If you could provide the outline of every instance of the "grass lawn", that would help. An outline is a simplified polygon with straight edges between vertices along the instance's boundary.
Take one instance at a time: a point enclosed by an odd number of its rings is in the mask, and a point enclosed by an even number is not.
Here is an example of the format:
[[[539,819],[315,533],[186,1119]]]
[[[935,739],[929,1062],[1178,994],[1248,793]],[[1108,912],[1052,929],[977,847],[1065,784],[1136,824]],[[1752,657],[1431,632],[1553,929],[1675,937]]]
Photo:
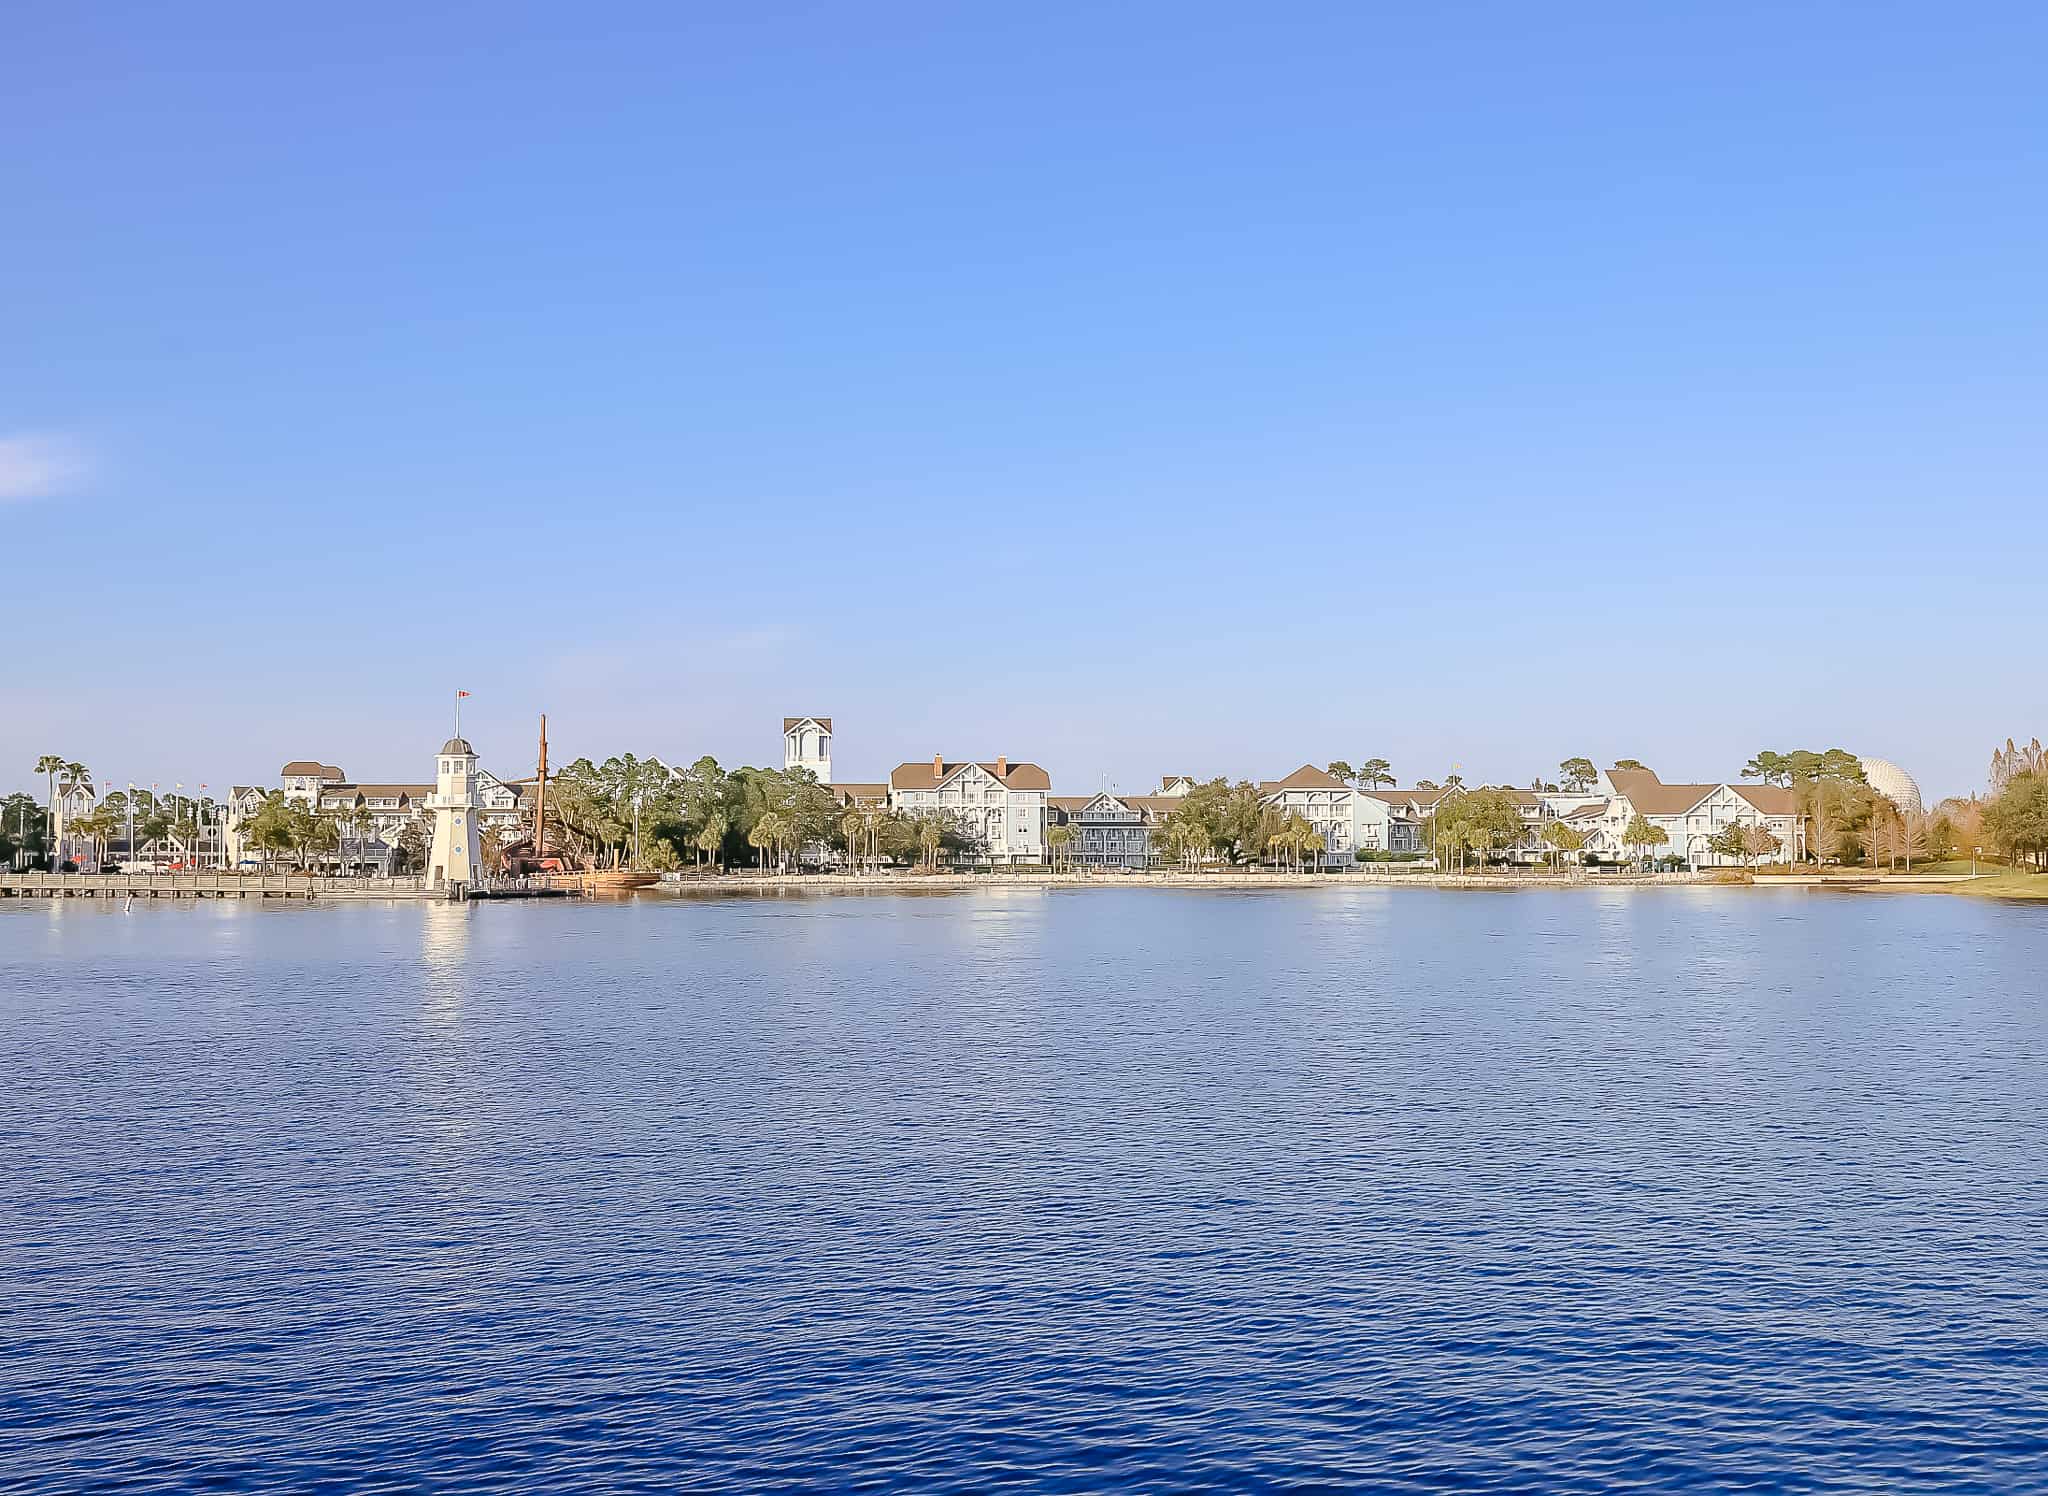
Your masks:
[[[2048,876],[2010,867],[1985,859],[1976,863],[1977,878],[1948,884],[1898,884],[1897,891],[1937,892],[1982,897],[2048,899]],[[1973,867],[1969,858],[1915,863],[1911,872],[1916,876],[1950,876],[1968,879]],[[1867,868],[1828,868],[1827,877],[1847,881],[1860,877],[1882,885],[1889,880],[1884,868],[1874,874]],[[1771,875],[1765,872],[1758,882],[1767,885]]]
[[[1979,878],[1965,882],[1931,886],[1931,890],[1986,897],[2048,899],[2048,875],[2013,869],[1995,864],[1979,863]],[[1964,873],[1969,871],[1969,864],[1965,861],[1958,870]]]

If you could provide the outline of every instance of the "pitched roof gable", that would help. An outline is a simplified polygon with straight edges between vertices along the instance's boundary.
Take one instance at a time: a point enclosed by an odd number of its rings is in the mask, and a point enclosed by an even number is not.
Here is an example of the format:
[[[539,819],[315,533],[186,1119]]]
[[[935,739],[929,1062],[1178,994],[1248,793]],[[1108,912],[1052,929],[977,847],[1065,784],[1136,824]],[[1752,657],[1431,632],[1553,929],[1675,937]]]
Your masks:
[[[1626,798],[1637,812],[1646,815],[1672,816],[1686,814],[1721,786],[1714,784],[1664,784],[1653,771],[1646,769],[1610,769],[1607,774],[1618,795]]]
[[[1290,789],[1348,789],[1350,785],[1323,770],[1319,770],[1310,765],[1305,764],[1284,778],[1264,783],[1261,788],[1268,791]]]
[[[890,788],[898,790],[927,790],[939,787],[970,766],[978,767],[1010,790],[1050,790],[1050,777],[1042,767],[1029,762],[1007,762],[1005,773],[999,774],[996,762],[943,761],[935,774],[931,760],[902,763],[891,773]]]
[[[1432,807],[1452,791],[1442,788],[1426,790],[1417,788],[1400,789],[1383,787],[1376,789],[1358,791],[1390,805],[1403,806],[1411,803],[1424,807]]]
[[[1789,788],[1755,785],[1736,784],[1728,786],[1733,792],[1747,801],[1763,815],[1797,815],[1800,810],[1797,793]]]

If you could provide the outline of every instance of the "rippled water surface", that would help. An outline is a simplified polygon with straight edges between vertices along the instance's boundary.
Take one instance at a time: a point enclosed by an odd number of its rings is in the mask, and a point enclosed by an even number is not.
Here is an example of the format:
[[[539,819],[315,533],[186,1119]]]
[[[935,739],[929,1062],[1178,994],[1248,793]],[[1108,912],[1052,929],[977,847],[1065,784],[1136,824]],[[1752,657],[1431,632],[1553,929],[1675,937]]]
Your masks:
[[[478,906],[0,904],[0,1490],[1731,1491],[2048,1491],[2048,910],[1936,897],[1869,899],[1708,889],[1465,896],[1408,890],[1206,895],[1140,891]]]

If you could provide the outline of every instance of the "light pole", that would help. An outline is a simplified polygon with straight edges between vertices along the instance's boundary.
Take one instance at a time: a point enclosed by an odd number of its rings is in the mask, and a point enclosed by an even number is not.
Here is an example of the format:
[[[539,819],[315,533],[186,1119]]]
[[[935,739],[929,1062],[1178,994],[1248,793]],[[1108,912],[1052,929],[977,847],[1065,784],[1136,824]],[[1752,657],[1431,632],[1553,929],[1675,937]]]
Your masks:
[[[1975,879],[1978,875],[1977,860],[1982,851],[1980,847],[1973,846],[1972,855],[1972,878]]]

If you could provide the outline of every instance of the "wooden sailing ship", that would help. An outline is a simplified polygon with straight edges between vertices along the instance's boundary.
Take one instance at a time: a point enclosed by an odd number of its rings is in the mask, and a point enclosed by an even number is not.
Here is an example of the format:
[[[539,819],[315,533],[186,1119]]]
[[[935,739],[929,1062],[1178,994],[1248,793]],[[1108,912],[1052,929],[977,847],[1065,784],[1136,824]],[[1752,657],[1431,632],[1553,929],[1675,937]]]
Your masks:
[[[590,867],[589,861],[558,840],[554,846],[548,843],[547,793],[548,781],[546,714],[540,717],[539,749],[535,785],[535,820],[533,836],[502,849],[505,871],[520,874],[541,885],[594,893],[624,893],[659,882],[659,873],[624,868],[602,869]]]

